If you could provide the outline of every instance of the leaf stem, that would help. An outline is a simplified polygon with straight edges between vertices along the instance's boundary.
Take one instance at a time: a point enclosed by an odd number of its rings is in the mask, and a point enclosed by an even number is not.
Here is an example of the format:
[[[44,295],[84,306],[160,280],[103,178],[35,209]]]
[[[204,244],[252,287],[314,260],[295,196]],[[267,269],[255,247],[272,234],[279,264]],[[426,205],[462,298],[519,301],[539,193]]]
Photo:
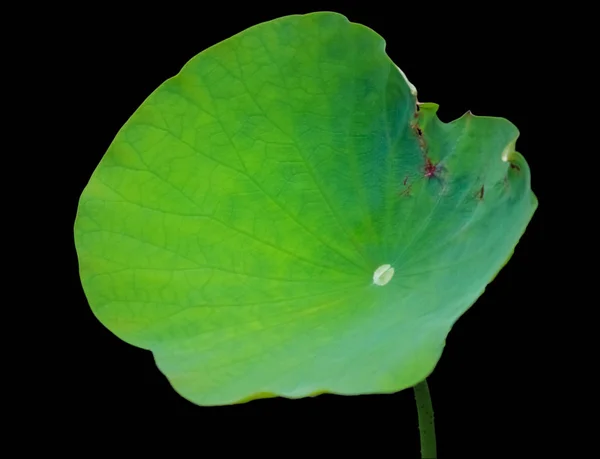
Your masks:
[[[414,386],[415,399],[417,404],[419,428],[420,432],[421,454],[422,459],[437,459],[436,444],[436,439],[434,421],[434,415],[432,403],[427,381],[423,380],[422,382]]]

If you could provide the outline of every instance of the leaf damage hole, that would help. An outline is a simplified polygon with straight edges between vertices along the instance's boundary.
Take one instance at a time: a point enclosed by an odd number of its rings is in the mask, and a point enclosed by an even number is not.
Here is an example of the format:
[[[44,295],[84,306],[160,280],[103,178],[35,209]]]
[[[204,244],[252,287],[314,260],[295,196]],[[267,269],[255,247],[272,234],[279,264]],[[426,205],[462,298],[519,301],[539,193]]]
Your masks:
[[[484,196],[485,189],[483,184],[477,193],[477,199],[479,200],[483,200]]]
[[[411,123],[411,127],[417,138],[419,145],[422,150],[423,154],[426,154],[427,147],[425,139],[423,136],[423,132],[419,125],[418,125],[416,121],[415,124]]]

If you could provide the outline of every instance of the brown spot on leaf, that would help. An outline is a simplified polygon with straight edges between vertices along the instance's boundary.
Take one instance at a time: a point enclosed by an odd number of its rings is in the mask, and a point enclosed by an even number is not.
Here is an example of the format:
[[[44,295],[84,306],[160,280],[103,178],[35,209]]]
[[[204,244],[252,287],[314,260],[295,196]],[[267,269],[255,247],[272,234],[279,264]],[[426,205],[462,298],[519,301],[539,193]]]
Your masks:
[[[477,199],[482,200],[483,200],[485,188],[484,190],[484,185],[483,184],[477,193]]]
[[[411,126],[413,130],[418,137],[421,137],[422,135],[423,134],[421,129],[417,123],[416,121],[413,125],[411,122]]]
[[[403,185],[405,186],[405,189],[399,193],[399,196],[410,196],[412,185],[412,183],[408,183],[408,181],[409,177],[407,176],[406,175],[403,181]]]
[[[399,196],[409,196],[411,195],[411,191],[412,185],[411,183],[408,187],[399,193]]]
[[[430,158],[426,156],[425,159],[424,173],[425,177],[434,177],[437,169],[437,165],[433,164],[430,159]]]

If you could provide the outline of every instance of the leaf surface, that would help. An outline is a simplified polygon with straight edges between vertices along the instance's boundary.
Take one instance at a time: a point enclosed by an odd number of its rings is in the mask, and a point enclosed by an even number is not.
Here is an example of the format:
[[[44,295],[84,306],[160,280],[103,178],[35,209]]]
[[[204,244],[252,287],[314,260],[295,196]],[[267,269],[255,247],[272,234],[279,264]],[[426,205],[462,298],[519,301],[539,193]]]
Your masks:
[[[118,133],[81,195],[75,226],[75,237],[83,286],[93,312],[103,324],[124,341],[152,351],[158,366],[181,396],[200,405],[233,404],[267,396],[302,397],[325,392],[347,394],[394,392],[413,386],[431,373],[439,358],[452,325],[470,307],[509,258],[537,206],[526,161],[514,148],[519,132],[507,119],[466,115],[446,125],[437,119],[435,103],[417,104],[416,91],[385,52],[385,41],[375,32],[332,12],[283,17],[251,28],[200,53],[149,96]]]

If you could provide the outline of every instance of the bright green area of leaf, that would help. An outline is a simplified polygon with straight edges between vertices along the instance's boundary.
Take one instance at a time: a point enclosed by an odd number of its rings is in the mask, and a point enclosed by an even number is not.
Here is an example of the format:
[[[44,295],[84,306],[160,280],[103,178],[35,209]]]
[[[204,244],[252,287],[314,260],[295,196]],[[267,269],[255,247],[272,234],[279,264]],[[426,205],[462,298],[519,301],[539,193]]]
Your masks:
[[[81,196],[74,230],[82,283],[93,312],[103,324],[124,341],[153,351],[158,366],[181,396],[201,405],[229,404],[269,396],[301,397],[326,392],[342,394],[383,393],[406,389],[424,379],[436,365],[452,325],[472,305],[508,259],[537,206],[526,160],[513,150],[519,131],[507,119],[466,115],[446,125],[437,119],[435,103],[417,105],[414,91],[384,50],[384,40],[371,30],[332,12],[287,17],[255,26],[197,55],[174,77],[159,86],[120,130]],[[395,272],[385,286],[372,282],[375,269],[389,263]]]

